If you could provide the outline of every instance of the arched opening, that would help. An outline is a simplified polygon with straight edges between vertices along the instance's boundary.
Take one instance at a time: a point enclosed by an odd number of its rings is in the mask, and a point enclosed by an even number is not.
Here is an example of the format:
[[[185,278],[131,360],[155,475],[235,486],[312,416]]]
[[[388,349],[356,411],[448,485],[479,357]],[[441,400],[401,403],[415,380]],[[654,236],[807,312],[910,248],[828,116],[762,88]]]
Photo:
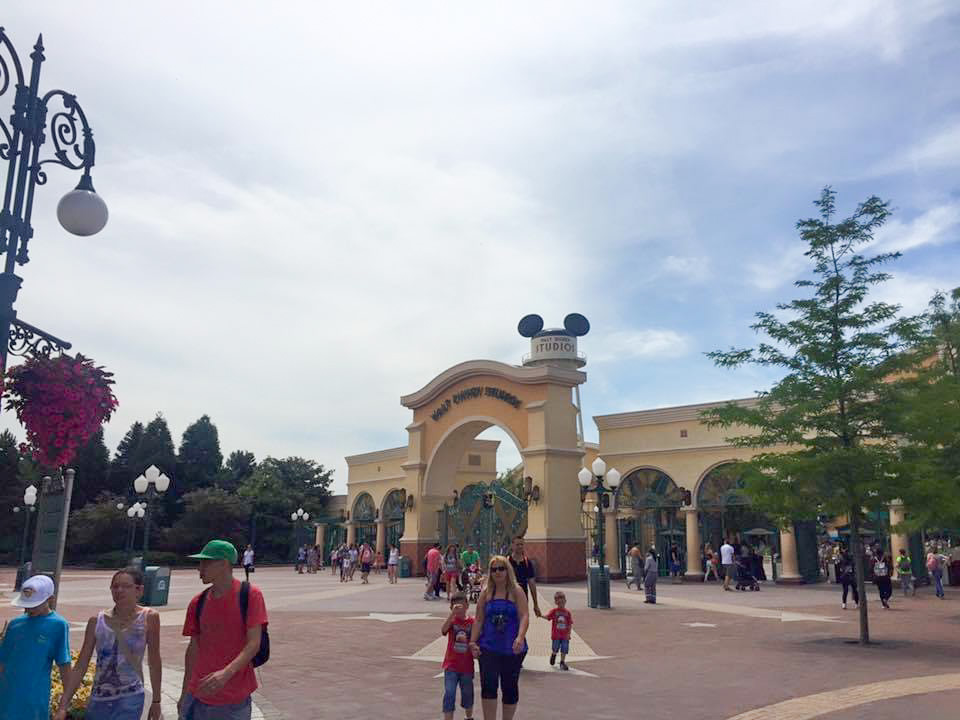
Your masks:
[[[351,519],[355,527],[355,543],[359,545],[365,542],[375,547],[376,539],[376,510],[374,502],[369,493],[361,493],[355,500],[351,514]]]
[[[482,563],[486,564],[491,555],[505,552],[514,536],[524,534],[527,526],[527,509],[525,481],[520,450],[511,434],[497,425],[488,425],[485,429],[469,440],[457,466],[450,498],[444,502],[438,514],[438,534],[442,545],[454,544],[463,549],[471,547],[478,551]],[[479,425],[469,423],[471,431]]]
[[[393,489],[385,496],[381,512],[381,516],[385,525],[386,539],[386,547],[393,545],[399,546],[400,539],[403,535],[404,531],[405,508],[406,494],[403,489]]]
[[[685,527],[679,513],[683,500],[683,492],[671,477],[656,468],[642,468],[631,471],[624,477],[616,493],[620,567],[627,568],[626,553],[635,543],[644,551],[655,546],[659,557],[660,575],[666,575],[669,571],[669,552],[672,545],[676,545],[683,554],[685,550]]]
[[[702,540],[717,551],[725,539],[729,539],[739,553],[745,548],[752,548],[762,555],[773,555],[779,546],[779,533],[774,523],[764,514],[753,509],[744,490],[743,476],[733,463],[723,463],[709,470],[699,484],[696,500],[702,526]]]

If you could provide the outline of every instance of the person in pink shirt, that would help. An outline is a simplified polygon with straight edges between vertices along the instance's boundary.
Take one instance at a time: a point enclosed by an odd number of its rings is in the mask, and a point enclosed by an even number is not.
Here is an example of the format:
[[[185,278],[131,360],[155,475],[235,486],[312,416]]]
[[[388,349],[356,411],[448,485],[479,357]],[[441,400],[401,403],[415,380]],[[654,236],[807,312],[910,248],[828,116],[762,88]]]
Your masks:
[[[424,600],[440,600],[440,588],[441,572],[443,561],[439,543],[435,543],[428,551],[426,555],[426,562],[427,588],[424,594]]]

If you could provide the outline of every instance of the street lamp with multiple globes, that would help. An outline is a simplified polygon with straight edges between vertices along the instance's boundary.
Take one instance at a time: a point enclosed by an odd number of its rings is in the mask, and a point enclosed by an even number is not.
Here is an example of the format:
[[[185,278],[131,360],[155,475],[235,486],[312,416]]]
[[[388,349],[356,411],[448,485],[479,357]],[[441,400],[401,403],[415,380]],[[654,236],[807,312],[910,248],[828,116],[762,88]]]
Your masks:
[[[592,462],[591,469],[583,468],[578,472],[578,481],[581,487],[581,502],[588,492],[596,493],[597,530],[598,568],[591,567],[591,574],[596,576],[590,584],[590,589],[594,591],[589,598],[591,607],[610,608],[609,572],[606,567],[604,542],[605,538],[604,518],[603,511],[610,506],[610,497],[620,485],[621,475],[614,467],[608,470],[604,460],[599,457]]]
[[[0,117],[0,161],[7,161],[7,170],[0,213],[0,255],[5,255],[0,281],[0,372],[5,371],[8,354],[45,356],[71,349],[69,343],[18,319],[14,306],[23,280],[14,272],[17,265],[25,265],[29,260],[28,245],[34,234],[31,219],[36,187],[46,184],[48,163],[83,172],[78,185],[61,199],[57,208],[57,216],[64,229],[76,235],[87,236],[99,232],[109,219],[106,204],[94,190],[91,175],[95,157],[93,134],[84,112],[73,94],[57,89],[40,94],[39,85],[41,66],[45,59],[41,34],[30,55],[31,64],[28,78],[10,39],[0,26],[0,96],[13,89],[13,109],[9,126]],[[52,142],[47,153],[40,153],[48,138]]]
[[[145,495],[146,499],[152,501],[168,489],[171,480],[155,466],[152,465],[134,480],[134,490],[140,495]],[[151,503],[142,503],[145,508],[144,535],[142,558],[143,568],[147,567],[147,556],[149,548],[150,520],[150,511]]]
[[[291,521],[295,523],[295,553],[298,553],[301,543],[302,532],[301,529],[305,523],[309,520],[310,515],[301,507],[294,512],[292,512],[290,517]]]
[[[19,566],[23,566],[25,561],[31,515],[36,511],[37,495],[37,488],[31,484],[25,489],[22,506],[15,506],[12,511],[17,513],[23,510],[25,515],[23,535],[19,559]]]
[[[127,556],[132,556],[135,544],[135,536],[136,520],[144,517],[146,510],[146,505],[136,502],[127,509],[127,515],[130,521],[126,546],[125,551]],[[123,510],[123,504],[118,502],[117,508]]]

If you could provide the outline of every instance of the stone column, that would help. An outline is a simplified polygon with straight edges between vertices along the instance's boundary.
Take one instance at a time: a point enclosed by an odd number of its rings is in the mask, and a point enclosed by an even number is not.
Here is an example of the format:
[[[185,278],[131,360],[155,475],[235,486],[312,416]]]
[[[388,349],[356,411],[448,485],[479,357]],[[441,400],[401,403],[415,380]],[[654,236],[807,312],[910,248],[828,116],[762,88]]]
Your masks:
[[[617,524],[617,515],[614,509],[603,510],[604,514],[605,530],[604,528],[605,561],[608,566],[611,575],[620,574],[620,559],[619,536]]]
[[[891,545],[891,555],[895,566],[900,549],[906,549],[909,555],[909,544],[908,535],[901,532],[891,531],[890,541]],[[889,517],[891,528],[903,522],[905,518],[905,509],[903,501],[899,499],[894,499],[889,506]]]
[[[319,547],[322,554],[325,550],[325,535],[326,525],[319,523],[315,527],[315,545]]]
[[[780,549],[782,568],[777,580],[778,583],[791,584],[800,584],[804,582],[802,577],[799,572],[795,535],[792,528],[780,531]]]
[[[354,521],[350,520],[346,522],[347,531],[347,535],[346,542],[348,546],[354,544],[356,540],[356,527]]]
[[[385,548],[386,535],[385,530],[385,523],[383,519],[378,519],[376,522],[376,544],[375,552],[383,555]]]
[[[702,581],[704,573],[701,568],[701,547],[699,521],[699,514],[697,509],[692,507],[685,507],[683,511],[686,521],[686,571],[683,580],[693,582]]]

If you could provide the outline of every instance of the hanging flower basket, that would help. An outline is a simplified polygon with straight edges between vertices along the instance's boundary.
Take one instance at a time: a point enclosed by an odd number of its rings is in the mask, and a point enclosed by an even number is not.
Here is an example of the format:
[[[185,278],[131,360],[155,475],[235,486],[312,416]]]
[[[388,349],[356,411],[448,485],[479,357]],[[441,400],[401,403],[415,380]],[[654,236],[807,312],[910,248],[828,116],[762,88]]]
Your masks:
[[[73,357],[66,355],[32,358],[8,371],[4,392],[8,410],[12,409],[26,430],[29,449],[34,459],[47,467],[59,467],[70,463],[78,449],[84,445],[111,416],[118,404],[111,388],[113,384],[112,374],[82,355],[78,354]]]

